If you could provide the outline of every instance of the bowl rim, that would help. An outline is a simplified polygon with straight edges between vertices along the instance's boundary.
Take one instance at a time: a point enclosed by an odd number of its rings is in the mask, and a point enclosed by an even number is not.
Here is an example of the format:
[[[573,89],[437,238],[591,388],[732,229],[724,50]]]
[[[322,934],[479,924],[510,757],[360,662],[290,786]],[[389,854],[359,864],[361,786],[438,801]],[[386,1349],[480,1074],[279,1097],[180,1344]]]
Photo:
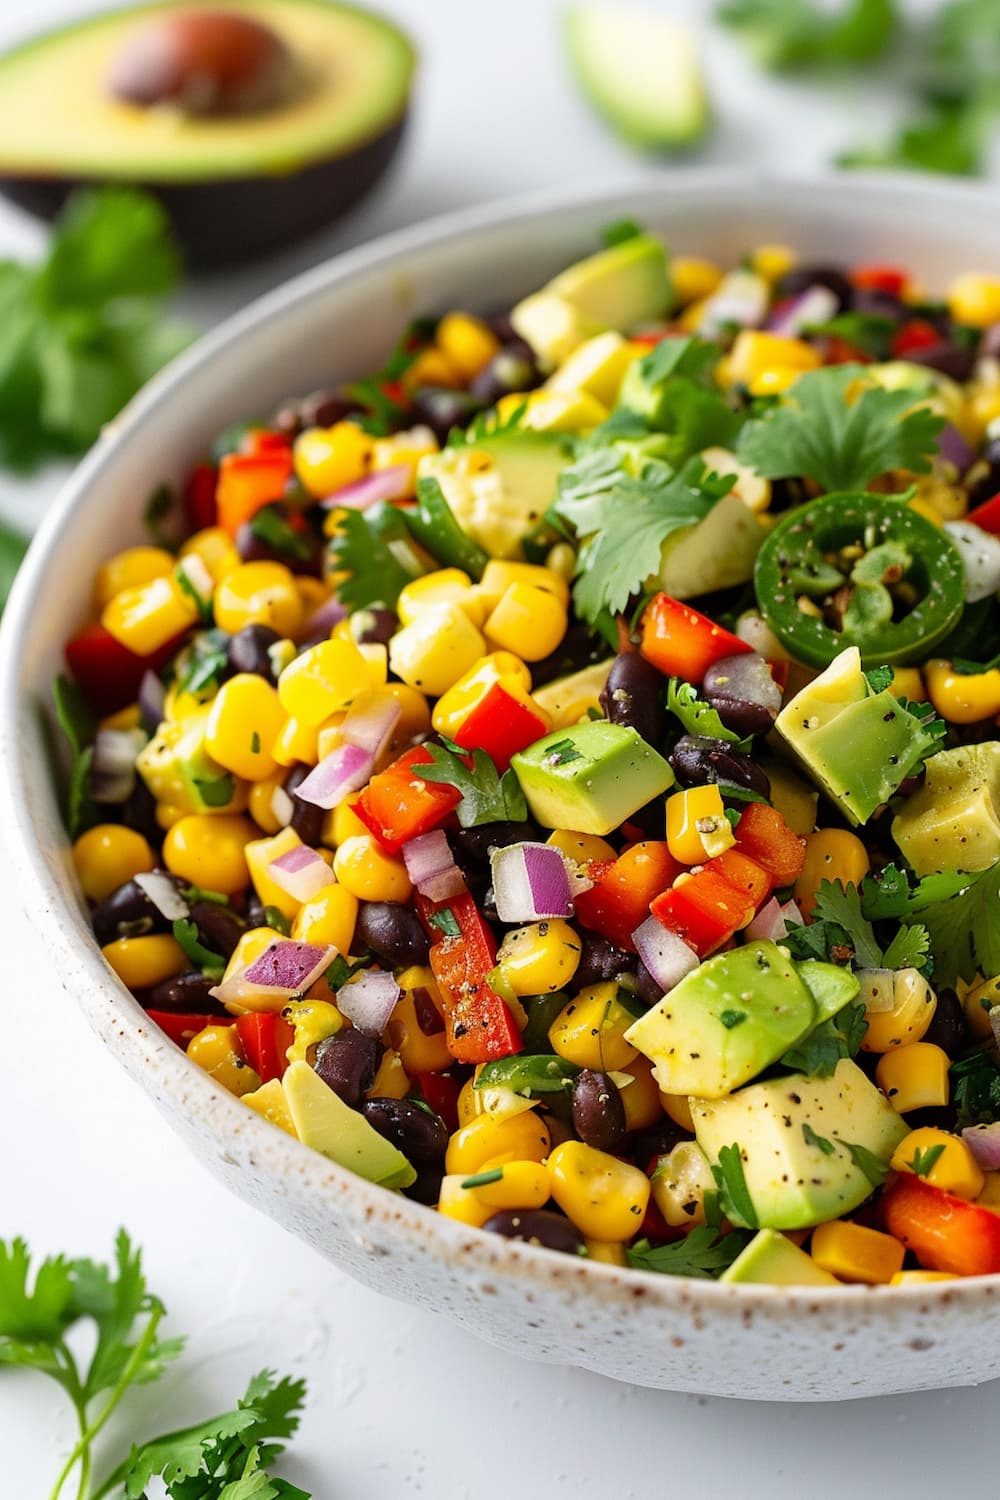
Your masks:
[[[875,172],[849,177],[842,173],[709,168],[666,170],[649,179],[555,192],[542,189],[453,211],[392,232],[334,256],[278,285],[212,328],[158,374],[127,404],[64,482],[34,538],[13,586],[0,630],[0,757],[7,774],[0,779],[0,824],[23,886],[22,900],[52,917],[51,944],[54,966],[65,986],[71,976],[79,981],[74,998],[104,1042],[136,1081],[155,1055],[159,1094],[187,1096],[179,1107],[203,1130],[223,1129],[250,1142],[257,1168],[268,1176],[296,1182],[296,1192],[319,1195],[351,1193],[373,1227],[382,1220],[441,1260],[461,1255],[470,1272],[518,1276],[535,1288],[545,1282],[565,1288],[568,1257],[537,1246],[508,1240],[457,1221],[370,1182],[293,1140],[218,1086],[147,1019],[141,1007],[106,965],[96,944],[80,945],[74,913],[55,866],[33,835],[16,725],[25,708],[20,658],[54,545],[77,504],[114,464],[120,439],[132,434],[194,374],[221,355],[234,353],[246,335],[372,270],[419,250],[497,229],[590,209],[596,224],[626,203],[639,217],[644,203],[659,208],[671,184],[682,185],[686,197],[720,198],[728,192],[817,191],[883,201],[889,217],[893,200],[932,204],[943,213],[950,204],[997,208],[993,188],[987,184],[937,181],[914,174]],[[781,1286],[694,1279],[637,1270],[582,1257],[573,1266],[576,1295],[593,1279],[594,1296],[626,1302],[643,1292],[646,1307],[735,1309],[745,1315],[788,1307],[790,1316],[818,1309],[856,1309],[860,1300],[884,1312],[921,1301],[929,1313],[939,1304],[976,1301],[1000,1287],[1000,1274],[909,1285]]]

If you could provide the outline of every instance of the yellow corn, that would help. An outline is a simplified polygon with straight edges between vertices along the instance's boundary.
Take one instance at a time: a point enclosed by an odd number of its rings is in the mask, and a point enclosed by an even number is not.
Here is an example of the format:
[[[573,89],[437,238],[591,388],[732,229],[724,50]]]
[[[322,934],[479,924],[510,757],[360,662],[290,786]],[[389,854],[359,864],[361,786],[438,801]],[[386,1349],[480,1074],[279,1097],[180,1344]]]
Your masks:
[[[1000,1171],[989,1171],[984,1174],[984,1185],[976,1200],[978,1206],[1000,1213]]]
[[[799,373],[820,367],[821,359],[819,352],[811,345],[802,340],[754,330],[743,330],[737,337],[728,358],[728,373],[732,382],[753,388],[756,380],[765,372],[772,369],[793,369]]]
[[[803,914],[808,917],[812,914],[816,895],[821,881],[839,882],[843,887],[853,884],[859,887],[870,866],[867,850],[862,842],[856,835],[842,829],[821,829],[807,835],[806,853],[802,871],[795,885],[795,898]]]
[[[303,652],[282,672],[278,682],[278,695],[284,711],[304,726],[318,727],[333,714],[346,707],[352,699],[369,689],[371,682],[368,665],[357,646],[349,639],[330,639],[314,646]]]
[[[353,421],[341,421],[328,428],[313,427],[305,430],[296,437],[293,453],[296,477],[312,498],[321,499],[362,478],[369,466],[374,440]]]
[[[196,532],[183,543],[179,555],[181,559],[192,556],[198,557],[205,566],[215,585],[243,563],[231,535],[221,527],[209,527]]]
[[[894,696],[907,699],[913,702],[923,702],[927,698],[923,678],[919,669],[900,667],[892,667],[893,679],[889,686]]]
[[[336,809],[325,815],[321,842],[335,848],[350,838],[367,834],[369,830],[356,814],[354,808],[358,800],[359,794],[353,794],[343,800]]]
[[[509,1160],[492,1169],[501,1174],[499,1178],[470,1188],[482,1202],[494,1211],[506,1209],[537,1209],[543,1207],[550,1197],[549,1177],[546,1168],[538,1160]],[[483,1176],[491,1170],[486,1167]]]
[[[497,955],[497,962],[506,981],[517,995],[537,995],[554,992],[569,984],[579,964],[581,952],[581,941],[571,924],[561,919],[548,919],[514,929],[505,936]]]
[[[875,1053],[885,1053],[920,1042],[933,1020],[937,1002],[935,993],[924,977],[913,968],[895,972],[892,982],[892,1007],[888,1010],[866,1010],[868,1027],[862,1042],[863,1050]]]
[[[319,758],[319,744],[320,726],[305,724],[293,717],[287,717],[272,747],[272,756],[278,766],[289,767],[297,763],[308,765],[315,765]]]
[[[147,840],[138,832],[116,824],[98,824],[81,835],[73,844],[73,862],[83,893],[93,902],[100,902],[137,874],[152,871],[156,866],[156,857]]]
[[[389,747],[391,751],[398,751],[410,745],[427,734],[431,726],[431,716],[429,704],[425,695],[404,682],[387,682],[385,689],[400,705],[401,715],[396,727]]]
[[[810,1248],[812,1259],[820,1266],[842,1281],[869,1284],[888,1284],[902,1269],[906,1249],[902,1243],[889,1235],[849,1221],[833,1221],[819,1225],[813,1232]]]
[[[257,831],[250,820],[240,815],[226,814],[190,814],[183,817],[168,830],[163,845],[163,860],[169,871],[196,886],[230,895],[244,889],[250,881],[245,851]]]
[[[284,825],[275,814],[272,805],[276,791],[284,786],[285,771],[280,769],[276,774],[264,780],[254,782],[250,787],[248,805],[248,812],[259,829],[264,833],[270,836],[277,834]]]
[[[569,858],[579,865],[584,865],[592,861],[597,862],[614,861],[618,856],[613,847],[605,840],[596,835],[582,834],[567,830],[554,830],[546,840],[549,845],[557,848]]]
[[[261,1086],[261,1079],[244,1060],[234,1025],[210,1025],[195,1035],[187,1046],[187,1055],[223,1087],[238,1097],[257,1091]]]
[[[412,687],[438,698],[449,689],[487,653],[486,641],[463,609],[453,603],[429,608],[393,636],[389,646],[389,665],[394,674]]]
[[[212,703],[205,727],[205,749],[219,765],[250,781],[262,781],[273,776],[278,767],[273,756],[273,747],[286,721],[286,716],[275,690],[264,678],[256,674],[239,673],[224,683]]]
[[[568,621],[566,606],[550,590],[529,583],[516,582],[509,585],[485,622],[484,629],[487,639],[493,647],[514,653],[526,662],[539,661],[556,650],[566,632]]]
[[[158,826],[165,831],[169,830],[188,813],[188,808],[169,803],[159,802],[156,806],[155,815]]]
[[[424,386],[444,387],[453,389],[461,387],[464,383],[462,373],[450,358],[441,350],[435,347],[430,347],[420,352],[408,367],[401,377],[401,383],[406,391],[413,391]]]
[[[694,301],[706,299],[716,290],[722,278],[722,269],[715,263],[702,258],[701,257],[676,257],[671,261],[670,272],[675,302],[680,307],[685,307]]]
[[[295,637],[303,624],[303,607],[293,574],[283,563],[263,560],[244,563],[223,576],[216,589],[213,602],[216,625],[233,635],[249,625],[260,624],[273,628],[280,637]]]
[[[512,584],[526,584],[550,593],[567,609],[569,604],[569,590],[567,580],[551,567],[512,561],[495,559],[488,562],[477,587],[489,610],[494,609]],[[530,686],[530,680],[524,686]]]
[[[117,595],[127,589],[139,587],[158,578],[167,577],[172,573],[176,561],[172,554],[164,549],[151,546],[135,546],[118,553],[106,561],[96,572],[94,588],[94,607],[99,613]]]
[[[551,1142],[548,1129],[533,1111],[498,1120],[487,1114],[479,1115],[452,1135],[447,1148],[445,1166],[448,1173],[462,1173],[466,1176],[482,1171],[485,1164],[500,1166],[512,1161],[542,1162],[548,1156]]]
[[[181,587],[176,577],[172,575],[158,576],[145,583],[125,589],[115,595],[102,611],[101,622],[111,635],[121,644],[139,656],[147,656],[155,652],[196,622],[200,616],[196,601]]]
[[[408,484],[404,498],[412,498],[415,494],[415,485],[417,466],[422,458],[435,454],[440,447],[432,430],[424,425],[374,440],[372,452],[371,467],[374,473],[390,468],[405,467],[408,471]]]
[[[964,981],[958,980],[957,991],[961,1001],[966,1022],[972,1035],[978,1040],[992,1039],[993,1033],[989,1016],[990,1010],[1000,1004],[1000,975],[983,981],[978,975],[971,985],[965,986]]]
[[[968,400],[965,407],[963,429],[976,447],[980,446],[988,428],[1000,415],[1000,387],[975,392]]]
[[[288,1063],[299,1061],[313,1062],[313,1050],[319,1043],[336,1034],[343,1028],[344,1018],[332,1000],[308,997],[285,1003],[281,1010],[282,1017],[292,1026],[294,1035],[292,1043],[287,1050]]]
[[[171,935],[150,935],[119,939],[103,946],[102,953],[119,978],[132,990],[148,989],[191,968],[189,960]]]
[[[334,946],[341,955],[350,954],[353,941],[359,901],[342,885],[334,884],[326,887],[297,910],[292,925],[291,936],[297,941]]]
[[[796,252],[788,246],[779,244],[764,244],[753,250],[750,256],[750,269],[769,283],[774,284],[783,278],[797,263],[798,258]]]
[[[446,1040],[442,1005],[438,988],[430,969],[425,966],[411,966],[398,975],[398,982],[402,992],[392,1012],[387,1027],[387,1034],[390,1044],[399,1054],[408,1073],[437,1072],[450,1067],[451,1059]]]
[[[947,300],[950,314],[956,322],[970,327],[983,329],[1000,320],[1000,280],[982,273],[968,272],[954,278],[947,290]]]
[[[937,1154],[930,1168],[922,1169],[920,1175],[933,1186],[968,1200],[978,1199],[986,1185],[985,1175],[963,1138],[946,1131],[929,1127],[922,1127],[911,1132],[895,1149],[890,1164],[894,1171],[912,1173],[929,1151]]]
[[[481,320],[467,313],[456,311],[444,316],[438,325],[435,337],[436,346],[458,370],[466,381],[471,381],[490,361],[501,350],[499,340],[489,327]]]
[[[949,662],[933,660],[926,664],[924,672],[928,695],[938,713],[949,722],[961,724],[974,723],[1000,714],[1000,670],[993,668],[980,673],[965,675],[953,671]]]
[[[622,1242],[632,1238],[643,1220],[650,1196],[650,1182],[639,1169],[612,1156],[576,1141],[566,1141],[552,1152],[547,1162],[552,1195],[565,1214],[585,1236],[604,1242]]]
[[[383,1054],[373,1082],[366,1095],[369,1098],[386,1098],[403,1099],[410,1093],[411,1083],[400,1055],[389,1048]]]
[[[416,578],[402,590],[397,601],[397,613],[400,621],[404,626],[414,623],[424,611],[438,606],[454,604],[463,609],[472,587],[472,581],[468,574],[457,568],[443,568]],[[483,615],[481,605],[476,612],[480,617],[472,622],[480,625]]]
[[[289,825],[270,838],[260,839],[255,838],[247,844],[244,853],[250,882],[263,906],[276,908],[287,921],[293,922],[302,904],[273,879],[269,867],[275,859],[301,846],[302,842],[297,832]]]
[[[444,1176],[441,1183],[437,1211],[445,1216],[472,1227],[483,1227],[496,1211],[487,1204],[472,1190],[463,1188],[467,1175],[464,1171]]]
[[[722,852],[734,843],[733,829],[727,820],[719,787],[715,783],[674,793],[666,800],[666,839],[670,854],[679,862],[690,866],[703,863],[705,859]]]
[[[895,1273],[890,1280],[889,1285],[896,1286],[922,1285],[940,1282],[952,1281],[958,1278],[951,1273],[920,1270],[906,1270]]]
[[[587,718],[591,710],[602,715],[600,696],[606,684],[611,665],[611,658],[540,687],[534,695],[534,701],[550,718],[553,729],[568,727]]]
[[[413,887],[403,861],[386,854],[379,847],[372,835],[367,833],[345,839],[336,849],[333,868],[338,881],[359,900],[403,902],[409,898]]]
[[[680,1095],[670,1095],[661,1091],[659,1095],[660,1103],[666,1115],[684,1130],[693,1134],[695,1129],[688,1096]]]
[[[661,1109],[659,1093],[650,1062],[646,1058],[639,1056],[621,1071],[625,1078],[631,1077],[633,1082],[620,1081],[620,1093],[625,1115],[627,1132],[649,1128],[660,1118]]]
[[[271,1123],[291,1136],[297,1139],[297,1133],[289,1110],[280,1079],[274,1078],[256,1090],[242,1095],[242,1102]]]
[[[876,1070],[876,1082],[898,1113],[905,1114],[915,1109],[945,1106],[949,1100],[949,1072],[950,1060],[946,1052],[933,1044],[917,1042],[886,1053],[881,1057]]]
[[[565,1005],[548,1032],[550,1044],[558,1055],[582,1067],[606,1071],[625,1069],[638,1055],[637,1050],[625,1040],[624,1033],[635,1019],[618,999],[618,986],[613,982],[604,982],[583,990]]]
[[[801,365],[781,364],[760,369],[748,382],[748,390],[752,396],[774,396],[782,394],[792,387],[803,373]]]
[[[668,1154],[660,1157],[651,1181],[652,1197],[666,1223],[673,1227],[696,1227],[705,1223],[704,1199],[706,1192],[714,1190],[715,1183],[707,1158],[695,1141],[678,1143]]]
[[[576,553],[571,545],[567,542],[558,542],[546,553],[545,566],[548,571],[561,578],[567,583],[573,578],[576,568]]]

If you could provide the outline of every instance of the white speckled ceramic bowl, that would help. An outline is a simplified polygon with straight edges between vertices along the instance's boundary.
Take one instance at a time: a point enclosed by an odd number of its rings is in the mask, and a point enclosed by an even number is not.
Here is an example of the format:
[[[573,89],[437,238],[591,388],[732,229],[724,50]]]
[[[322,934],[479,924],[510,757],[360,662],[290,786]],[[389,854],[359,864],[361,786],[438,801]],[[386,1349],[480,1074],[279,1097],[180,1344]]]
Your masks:
[[[547,1361],[581,1365],[619,1379],[656,1387],[755,1399],[820,1400],[974,1383],[1000,1375],[1000,1276],[904,1289],[783,1289],[679,1280],[579,1261],[472,1230],[357,1178],[287,1138],[216,1086],[158,1031],[105,965],[94,943],[73,874],[47,759],[43,721],[64,641],[86,613],[94,569],[108,554],[141,537],[142,504],[155,483],[180,479],[218,428],[248,413],[269,410],[281,396],[358,374],[377,364],[410,314],[452,306],[495,307],[524,293],[592,246],[599,226],[626,214],[647,223],[678,249],[732,259],[757,241],[788,241],[812,261],[902,260],[936,288],[963,268],[1000,269],[1000,198],[991,190],[854,176],[837,180],[686,174],[641,191],[478,209],[400,234],[339,258],[269,295],[202,341],[141,393],[76,471],[32,547],[4,619],[0,668],[1,846],[19,861],[29,920],[45,929],[59,975],[105,1043],[155,1100],[198,1157],[221,1181],[366,1284],[395,1297],[438,1309],[496,1345]]]

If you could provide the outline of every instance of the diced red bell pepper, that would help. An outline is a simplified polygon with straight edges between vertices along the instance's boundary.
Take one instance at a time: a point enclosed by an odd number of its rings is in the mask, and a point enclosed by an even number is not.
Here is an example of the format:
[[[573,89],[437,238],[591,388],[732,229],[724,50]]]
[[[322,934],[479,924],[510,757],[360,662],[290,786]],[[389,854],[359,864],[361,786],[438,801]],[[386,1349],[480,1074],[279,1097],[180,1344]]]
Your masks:
[[[864,364],[873,363],[873,357],[854,344],[836,335],[825,335],[823,339],[824,357],[824,363],[829,366],[833,366],[847,363],[859,363]]]
[[[141,657],[123,645],[98,621],[85,626],[66,643],[65,658],[71,674],[93,709],[100,715],[111,714],[135,701],[141,680],[148,669],[157,670],[176,652],[180,639],[179,635],[150,655]]]
[[[732,848],[708,861],[705,867],[715,869],[739,890],[745,893],[756,911],[767,901],[775,887],[774,877],[758,863],[736,848]]]
[[[1000,492],[968,513],[966,519],[988,532],[995,535],[1000,535]]]
[[[648,915],[651,902],[670,886],[683,867],[672,856],[665,841],[644,841],[627,848],[615,862],[591,867],[589,877],[595,881],[594,887],[576,896],[575,913],[582,925],[599,933],[624,951],[635,952],[632,934]]]
[[[216,491],[218,479],[218,471],[212,463],[203,463],[196,466],[188,478],[184,493],[184,502],[187,518],[191,529],[196,531],[216,526],[217,520]]]
[[[355,813],[387,852],[397,854],[408,841],[439,826],[458,805],[462,796],[456,789],[445,784],[424,780],[419,773],[419,766],[432,763],[432,756],[424,747],[419,746],[406,752],[385,770],[372,778],[353,807]]]
[[[640,650],[643,657],[668,676],[676,676],[697,686],[701,684],[707,671],[716,661],[753,650],[751,646],[687,604],[664,593],[658,593],[642,616]]]
[[[251,427],[245,431],[238,451],[244,454],[254,456],[273,453],[290,453],[291,445],[288,438],[283,434],[264,427]]]
[[[501,772],[508,770],[513,754],[540,739],[548,732],[548,724],[540,713],[514,695],[500,682],[493,682],[452,736],[455,743],[467,750],[481,749],[487,753]]]
[[[441,1117],[450,1132],[455,1132],[459,1127],[458,1100],[462,1085],[449,1073],[431,1072],[420,1072],[415,1076],[422,1095],[429,1108]]]
[[[263,1083],[282,1077],[287,1067],[287,1050],[294,1042],[294,1029],[280,1014],[273,1012],[260,1013],[249,1012],[238,1017],[236,1023],[238,1032],[247,1062],[260,1077]]]
[[[470,894],[436,905],[422,901],[417,904],[430,933],[439,938],[430,949],[429,963],[439,988],[446,1024],[446,1039],[449,1050],[457,1062],[476,1064],[505,1057],[522,1050],[521,1033],[508,1004],[491,988],[487,977],[496,965],[496,942]],[[429,917],[447,907],[460,929],[459,934],[442,936]]]
[[[731,884],[722,873],[709,865],[702,867],[661,895],[652,903],[651,912],[663,926],[685,940],[702,959],[712,953],[752,919],[755,909],[748,895]]]
[[[264,506],[282,498],[293,468],[291,450],[286,447],[254,454],[228,453],[220,461],[216,496],[218,524],[234,537],[242,524],[248,521]]]
[[[963,1276],[986,1275],[1000,1272],[1000,1215],[933,1186],[913,1173],[902,1173],[885,1189],[881,1204],[887,1230],[910,1249],[925,1268]]]
[[[148,1010],[147,1014],[173,1042],[185,1050],[194,1036],[207,1027],[215,1025],[236,1025],[236,1018],[223,1016]]]
[[[942,336],[933,324],[922,318],[915,318],[907,321],[896,330],[891,341],[891,351],[894,358],[905,359],[909,353],[932,347],[942,341]]]
[[[777,886],[788,886],[798,879],[804,864],[807,841],[793,832],[777,809],[763,803],[750,803],[745,808],[736,827],[736,847],[743,854],[753,860],[772,876]]]
[[[873,264],[861,264],[852,268],[848,277],[855,288],[878,291],[897,297],[901,296],[909,280],[909,274],[905,269],[891,265]]]

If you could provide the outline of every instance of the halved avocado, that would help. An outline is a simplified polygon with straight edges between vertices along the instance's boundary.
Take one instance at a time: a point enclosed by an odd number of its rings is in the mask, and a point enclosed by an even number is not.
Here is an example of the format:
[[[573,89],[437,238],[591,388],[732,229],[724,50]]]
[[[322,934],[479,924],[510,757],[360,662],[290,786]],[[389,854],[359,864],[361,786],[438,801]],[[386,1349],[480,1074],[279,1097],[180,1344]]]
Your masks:
[[[364,10],[329,0],[223,0],[216,6],[175,2],[109,12],[35,39],[0,57],[0,191],[25,208],[48,218],[55,214],[73,187],[107,181],[135,184],[155,192],[165,205],[190,264],[217,265],[249,258],[332,223],[359,200],[385,171],[403,135],[414,59],[411,43],[393,24]]]

